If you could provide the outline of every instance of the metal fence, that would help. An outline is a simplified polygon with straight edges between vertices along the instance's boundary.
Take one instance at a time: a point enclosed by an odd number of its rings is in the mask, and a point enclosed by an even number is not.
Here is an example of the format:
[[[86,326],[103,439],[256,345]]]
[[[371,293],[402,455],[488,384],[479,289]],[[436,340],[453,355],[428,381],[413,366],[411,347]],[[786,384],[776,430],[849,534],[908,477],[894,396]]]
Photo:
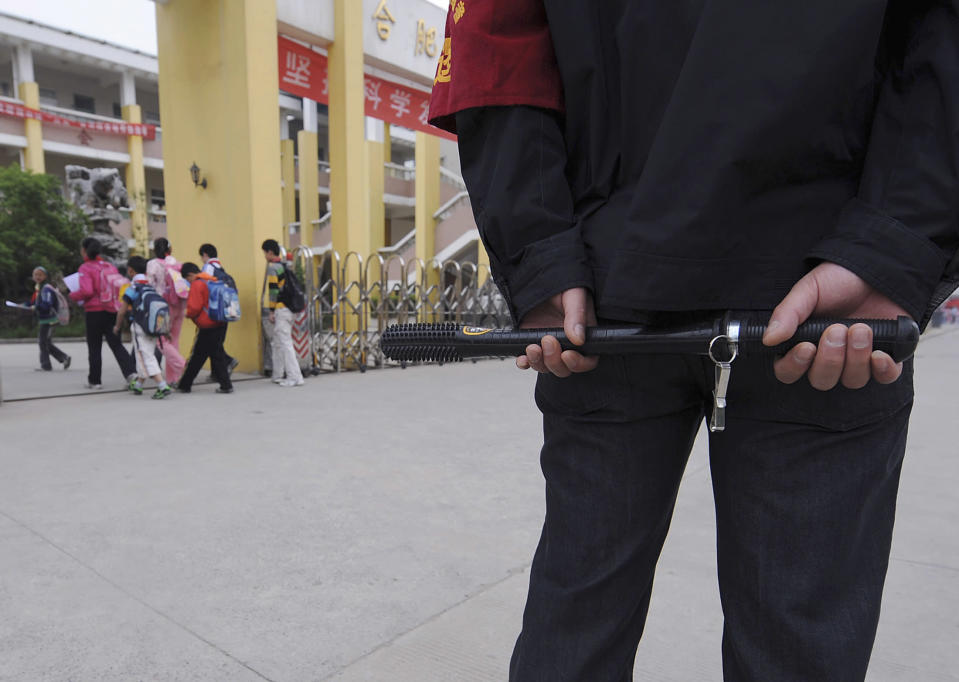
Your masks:
[[[317,255],[308,247],[298,247],[293,252],[293,268],[302,279],[309,304],[300,322],[308,329],[307,365],[313,372],[359,370],[400,364],[385,358],[379,347],[380,333],[391,324],[411,322],[453,322],[474,326],[501,327],[511,323],[507,305],[494,283],[487,267],[468,262],[405,259],[398,255],[383,256],[377,253],[366,258],[352,251],[343,256],[331,249]]]

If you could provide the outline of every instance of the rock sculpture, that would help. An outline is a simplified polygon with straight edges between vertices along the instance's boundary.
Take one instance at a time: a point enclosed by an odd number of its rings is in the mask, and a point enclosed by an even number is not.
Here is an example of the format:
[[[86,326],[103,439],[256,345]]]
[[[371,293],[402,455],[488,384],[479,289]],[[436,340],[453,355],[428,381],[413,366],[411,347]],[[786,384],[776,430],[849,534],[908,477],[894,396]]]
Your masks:
[[[121,266],[128,259],[130,251],[127,240],[116,234],[109,223],[120,222],[123,218],[119,208],[129,208],[129,197],[120,177],[119,170],[112,168],[96,168],[90,169],[75,165],[67,165],[65,169],[69,199],[89,217],[93,226],[92,236],[97,238],[103,246],[102,252],[104,257]]]

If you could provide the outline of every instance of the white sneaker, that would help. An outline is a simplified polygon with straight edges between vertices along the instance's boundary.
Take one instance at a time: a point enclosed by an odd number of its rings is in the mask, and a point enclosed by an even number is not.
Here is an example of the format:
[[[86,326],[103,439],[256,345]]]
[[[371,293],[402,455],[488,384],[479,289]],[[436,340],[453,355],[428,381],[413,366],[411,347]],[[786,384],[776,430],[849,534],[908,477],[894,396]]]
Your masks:
[[[85,382],[83,386],[88,389],[93,390],[102,390],[102,384],[92,384],[88,382]]]
[[[304,379],[295,380],[287,379],[280,383],[281,386],[288,387],[293,387],[300,386],[304,385]]]

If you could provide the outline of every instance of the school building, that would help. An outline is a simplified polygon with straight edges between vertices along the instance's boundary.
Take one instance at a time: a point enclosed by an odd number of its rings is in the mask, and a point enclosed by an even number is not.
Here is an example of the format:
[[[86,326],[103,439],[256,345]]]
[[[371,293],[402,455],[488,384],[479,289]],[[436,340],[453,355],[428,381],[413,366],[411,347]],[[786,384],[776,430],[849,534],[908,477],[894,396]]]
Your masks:
[[[429,93],[442,51],[446,10],[425,0],[155,0],[158,38],[157,56],[0,13],[0,162],[63,177],[66,164],[118,168],[124,178],[132,206],[116,229],[141,251],[156,237],[168,236],[179,260],[195,259],[199,243],[213,242],[238,285],[244,310],[257,311],[263,266],[261,241],[273,237],[290,247],[306,245],[316,253],[401,255],[409,259],[486,263],[460,173],[455,141],[425,124]],[[259,317],[253,313],[234,325],[230,349],[249,370],[259,364]]]

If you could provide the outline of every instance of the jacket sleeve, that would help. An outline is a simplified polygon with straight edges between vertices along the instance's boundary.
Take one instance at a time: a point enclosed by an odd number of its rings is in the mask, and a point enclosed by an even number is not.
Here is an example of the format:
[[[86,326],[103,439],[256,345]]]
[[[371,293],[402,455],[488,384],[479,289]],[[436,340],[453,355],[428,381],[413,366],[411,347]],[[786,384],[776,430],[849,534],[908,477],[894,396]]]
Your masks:
[[[207,288],[205,283],[199,279],[195,279],[191,284],[187,301],[186,316],[191,319],[196,319],[201,313],[206,303]]]
[[[512,107],[486,107],[467,110],[456,115],[461,165],[478,228],[489,256],[494,279],[507,301],[514,321],[518,324],[530,309],[553,295],[573,287],[593,288],[593,281],[578,223],[574,220],[572,197],[565,174],[566,150],[559,117],[555,112],[533,107],[516,106]]]
[[[924,326],[938,306],[959,283],[959,76],[959,0],[920,0],[891,4],[886,19],[885,43],[880,50],[880,65],[885,68],[858,196],[842,210],[836,229],[808,254],[810,263],[832,261],[850,269],[883,294],[903,307]]]
[[[69,297],[76,302],[85,302],[93,298],[95,294],[93,279],[88,270],[81,266],[79,273],[79,285],[77,290],[70,292]]]

